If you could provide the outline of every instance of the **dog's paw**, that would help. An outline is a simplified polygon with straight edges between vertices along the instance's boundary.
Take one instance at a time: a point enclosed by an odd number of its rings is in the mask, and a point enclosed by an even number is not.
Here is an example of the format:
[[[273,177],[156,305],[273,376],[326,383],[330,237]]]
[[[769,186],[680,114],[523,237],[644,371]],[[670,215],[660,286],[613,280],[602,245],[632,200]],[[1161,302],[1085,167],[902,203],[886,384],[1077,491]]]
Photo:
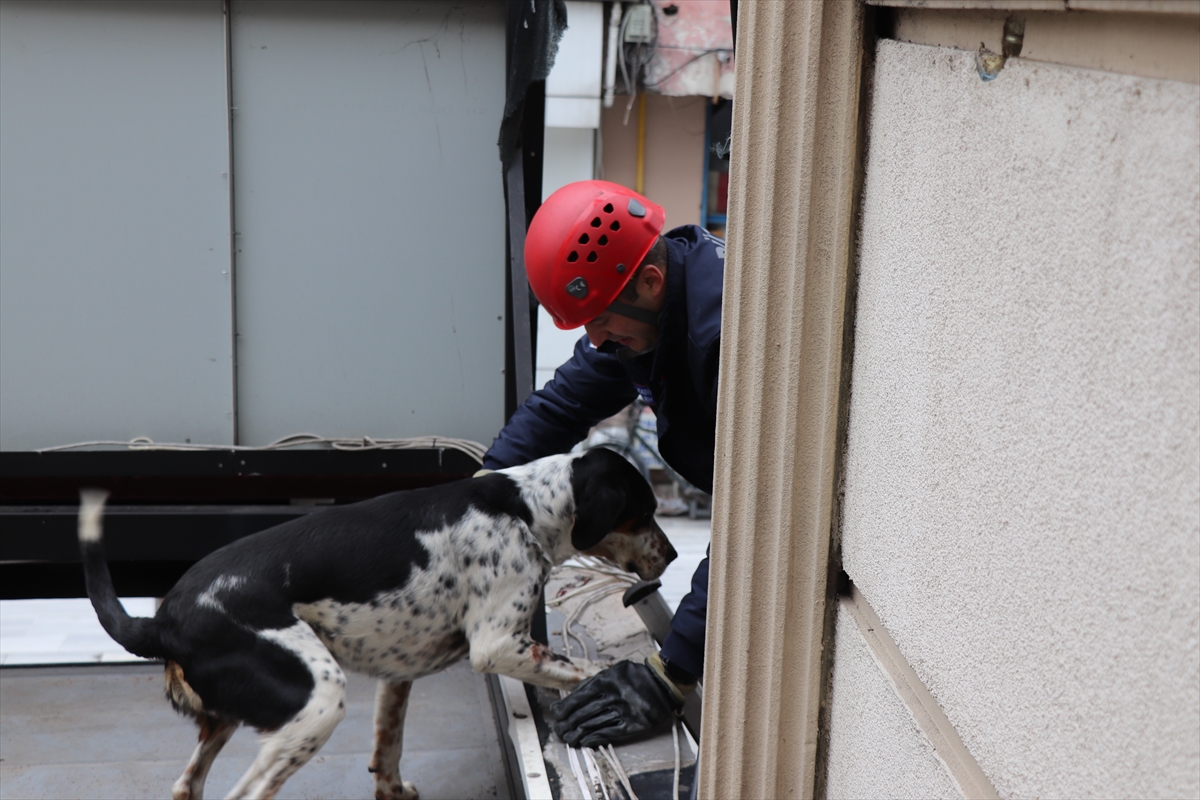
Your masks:
[[[402,780],[398,781],[389,781],[385,784],[377,782],[375,796],[376,800],[418,800],[418,793],[413,783],[407,781]]]
[[[600,663],[581,658],[571,657],[571,661],[574,666],[585,673],[584,678],[589,678],[603,671],[605,667]]]
[[[172,800],[201,800],[202,797],[203,787],[199,787],[199,791],[195,791],[195,787],[192,786],[191,775],[191,768],[187,772],[176,781],[172,788]]]

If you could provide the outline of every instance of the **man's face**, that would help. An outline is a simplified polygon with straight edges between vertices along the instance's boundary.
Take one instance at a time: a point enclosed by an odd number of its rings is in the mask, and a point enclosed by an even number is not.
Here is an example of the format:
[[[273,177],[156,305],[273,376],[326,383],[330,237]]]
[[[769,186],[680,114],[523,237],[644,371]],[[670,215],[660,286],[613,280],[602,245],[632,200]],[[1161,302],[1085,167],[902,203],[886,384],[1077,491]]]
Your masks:
[[[610,341],[639,353],[644,353],[654,348],[658,342],[658,329],[656,325],[631,318],[615,312],[606,310],[584,325],[589,341],[597,348]],[[656,314],[663,309],[665,294],[665,274],[663,269],[653,264],[647,264],[638,273],[636,278],[637,300],[622,299],[626,303]]]
[[[655,325],[642,322],[611,312],[605,311],[583,326],[592,346],[599,347],[606,342],[611,341],[640,353],[653,349],[657,345],[658,331]]]

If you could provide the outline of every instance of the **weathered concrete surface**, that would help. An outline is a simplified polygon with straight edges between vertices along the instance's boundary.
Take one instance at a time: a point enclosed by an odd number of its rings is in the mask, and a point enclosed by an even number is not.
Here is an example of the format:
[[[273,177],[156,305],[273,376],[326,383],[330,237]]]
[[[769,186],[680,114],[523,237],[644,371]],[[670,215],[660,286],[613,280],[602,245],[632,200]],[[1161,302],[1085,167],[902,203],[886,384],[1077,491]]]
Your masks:
[[[155,665],[7,668],[0,671],[0,798],[160,798],[168,795],[195,746],[196,727],[173,711],[162,696],[162,667]],[[485,681],[463,662],[437,675],[416,682],[410,700],[401,768],[403,777],[415,783],[423,798],[508,798],[508,791]],[[318,755],[285,784],[280,798],[359,798],[371,795],[374,783],[366,768],[372,740],[374,680],[350,673],[346,717]],[[250,765],[258,748],[255,732],[241,728],[215,762],[206,787],[208,796],[222,797]]]

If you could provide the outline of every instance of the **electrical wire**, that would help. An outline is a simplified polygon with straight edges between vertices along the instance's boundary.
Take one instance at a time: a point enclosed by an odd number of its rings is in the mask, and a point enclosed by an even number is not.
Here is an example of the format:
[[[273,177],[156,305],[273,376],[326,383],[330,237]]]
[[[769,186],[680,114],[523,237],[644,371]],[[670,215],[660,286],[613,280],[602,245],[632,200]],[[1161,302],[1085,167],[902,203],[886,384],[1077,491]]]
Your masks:
[[[633,790],[628,775],[620,764],[619,759],[612,744],[600,747],[599,751],[609,763],[614,772],[625,789],[630,800],[637,800],[637,796]]]
[[[565,656],[570,658],[572,650],[570,637],[574,637],[581,647],[583,657],[587,658],[587,649],[581,635],[571,630],[588,607],[606,597],[621,592],[638,581],[630,574],[596,557],[579,555],[562,564],[559,568],[600,576],[597,580],[589,582],[560,596],[546,600],[546,606],[561,607],[569,601],[579,599],[578,603],[564,618],[562,629]],[[593,772],[595,748],[576,748],[566,745],[572,769],[586,799],[593,800],[594,794],[585,788],[589,777],[608,799],[609,795],[606,784]],[[614,748],[610,744],[597,749],[632,800],[639,800],[633,790],[627,773],[622,766]],[[671,725],[674,756],[673,797],[678,800],[682,765],[679,737],[681,723],[677,720]],[[580,764],[576,751],[583,754],[584,765]],[[560,696],[567,697],[568,691],[560,690]]]
[[[584,800],[593,800],[593,796],[581,769],[578,758],[578,749],[568,745],[567,748],[569,761],[574,775],[580,788]]]
[[[686,67],[704,57],[711,54],[725,52],[733,52],[727,48],[714,48],[700,52],[677,67],[666,75],[653,82],[643,82],[643,88],[648,88],[660,85]]]
[[[631,109],[638,93],[639,73],[653,58],[658,46],[658,19],[656,10],[651,2],[636,4],[650,7],[651,23],[651,39],[649,43],[625,43],[626,29],[631,16],[632,8],[626,10],[621,23],[618,36],[620,44],[619,63],[626,91],[629,97],[622,125],[627,125]],[[633,56],[631,63],[630,58],[631,51]]]
[[[604,800],[611,800],[606,783],[602,777],[594,755],[595,751],[592,747],[581,750],[587,770],[593,786],[598,788],[603,796]]]
[[[673,800],[679,800],[679,788],[681,769],[681,762],[679,740],[679,732],[680,722],[676,719],[672,725],[672,734],[674,754],[673,796]]]
[[[704,54],[714,52],[725,52],[734,53],[734,48],[709,48],[688,46],[674,45],[657,44],[656,48],[660,50],[676,50],[698,52]]]
[[[596,557],[580,555],[563,564],[560,568],[601,575],[600,580],[593,582],[589,581],[577,589],[546,601],[547,606],[561,606],[569,600],[580,598],[580,602],[565,617],[562,628],[565,657],[571,658],[571,644],[569,636],[573,636],[580,645],[583,657],[587,658],[587,647],[581,636],[571,630],[585,610],[600,599],[623,591],[637,581],[632,576]],[[577,748],[566,744],[570,765],[582,790],[586,782],[576,752],[582,753],[588,775],[593,785],[598,787],[606,800],[610,800],[608,789],[600,774],[592,748]],[[612,770],[629,794],[630,800],[638,800],[620,763],[600,750]],[[584,789],[585,799],[592,800],[594,794]],[[560,697],[566,697],[568,692],[560,689]]]
[[[273,451],[303,447],[322,446],[341,451],[401,450],[410,449],[451,449],[463,452],[481,464],[488,447],[472,440],[437,436],[428,436],[394,439],[376,439],[372,437],[325,437],[308,433],[296,433],[261,446],[179,443],[162,443],[154,441],[148,437],[136,437],[128,441],[112,440],[99,440],[79,442],[39,449],[34,452],[43,453],[95,447],[122,447],[136,451]]]

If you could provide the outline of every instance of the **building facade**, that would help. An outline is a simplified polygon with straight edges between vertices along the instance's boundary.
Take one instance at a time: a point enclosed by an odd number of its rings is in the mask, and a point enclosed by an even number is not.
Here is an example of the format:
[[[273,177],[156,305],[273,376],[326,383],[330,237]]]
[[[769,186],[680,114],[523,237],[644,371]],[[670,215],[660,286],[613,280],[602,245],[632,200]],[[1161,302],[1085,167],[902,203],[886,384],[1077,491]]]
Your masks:
[[[877,4],[740,2],[709,630],[699,794],[704,797],[1026,797],[1197,796],[1200,777],[1200,3],[881,0]]]

